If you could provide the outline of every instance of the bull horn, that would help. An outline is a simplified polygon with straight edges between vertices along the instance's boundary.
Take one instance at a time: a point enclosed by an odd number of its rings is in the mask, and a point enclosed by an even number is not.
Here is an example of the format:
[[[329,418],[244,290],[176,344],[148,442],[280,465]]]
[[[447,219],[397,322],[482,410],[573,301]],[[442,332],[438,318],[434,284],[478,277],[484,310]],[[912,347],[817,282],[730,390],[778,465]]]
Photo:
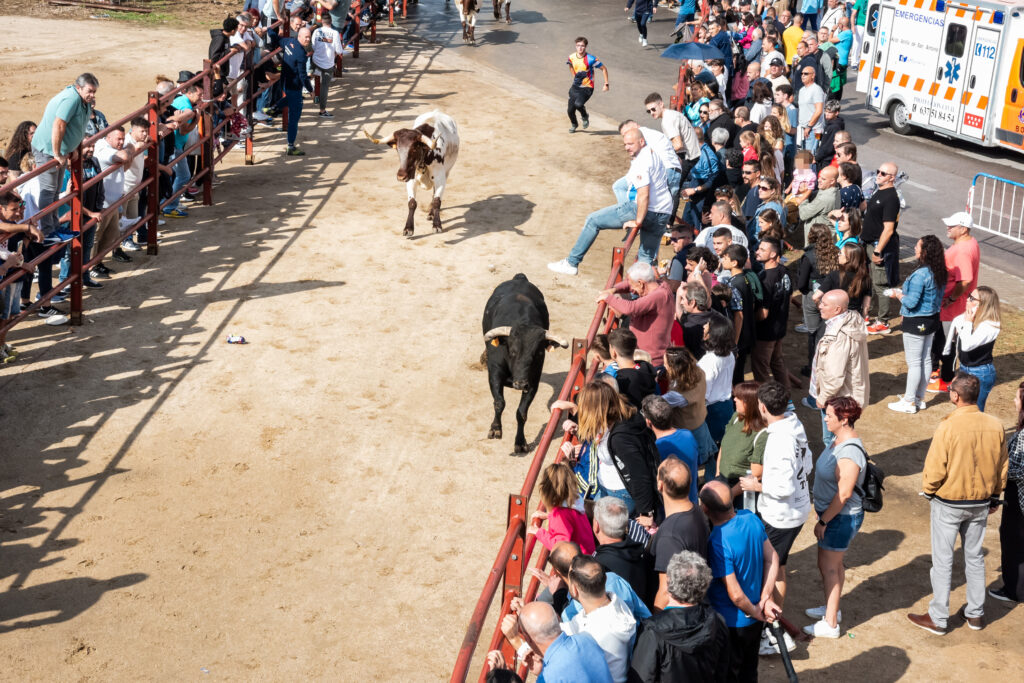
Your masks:
[[[387,139],[383,140],[378,139],[372,136],[364,127],[363,130],[364,135],[372,142],[375,144],[380,144],[382,143],[388,145],[392,144],[394,137],[394,133],[391,134]]]
[[[568,342],[560,338],[555,336],[550,333],[546,333],[545,337],[547,341],[556,344],[562,348],[566,348],[569,346]]]
[[[488,342],[497,337],[508,337],[511,331],[511,325],[493,328],[484,334],[484,341]]]
[[[435,148],[436,141],[432,138],[421,134],[421,140],[432,152]]]

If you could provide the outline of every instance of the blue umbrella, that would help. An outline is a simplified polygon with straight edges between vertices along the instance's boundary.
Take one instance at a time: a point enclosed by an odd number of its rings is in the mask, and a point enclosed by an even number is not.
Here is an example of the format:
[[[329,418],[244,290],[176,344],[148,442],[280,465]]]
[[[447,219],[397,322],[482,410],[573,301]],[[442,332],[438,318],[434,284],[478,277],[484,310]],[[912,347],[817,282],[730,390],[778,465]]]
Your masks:
[[[686,42],[674,44],[669,46],[661,53],[661,57],[677,60],[692,59],[703,60],[716,59],[724,61],[727,59],[721,50],[711,45],[697,42]]]

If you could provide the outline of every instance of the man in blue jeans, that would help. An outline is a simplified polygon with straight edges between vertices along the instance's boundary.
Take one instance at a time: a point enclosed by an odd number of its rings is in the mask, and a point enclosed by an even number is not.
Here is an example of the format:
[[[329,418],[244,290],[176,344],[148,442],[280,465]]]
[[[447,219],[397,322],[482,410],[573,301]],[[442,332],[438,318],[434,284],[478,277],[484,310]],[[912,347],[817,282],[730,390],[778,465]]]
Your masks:
[[[32,149],[37,168],[43,166],[56,158],[60,165],[39,175],[39,207],[45,207],[57,200],[59,180],[62,176],[62,168],[67,166],[85,135],[86,126],[91,116],[99,81],[90,73],[82,73],[72,85],[68,86],[50,100],[38,125],[32,140]],[[52,212],[39,220],[40,228],[45,236],[58,230],[57,212]]]
[[[176,96],[171,105],[176,114],[175,118],[180,122],[174,133],[174,142],[175,148],[171,163],[174,177],[172,185],[172,194],[176,194],[187,186],[191,178],[186,150],[189,134],[198,126],[199,114],[196,107],[201,97],[201,87],[197,82],[185,88],[180,94]],[[165,206],[162,212],[164,216],[175,218],[187,217],[188,213],[179,207],[181,196],[179,195]]]
[[[296,146],[297,130],[303,107],[303,88],[312,94],[313,86],[306,71],[307,59],[307,49],[311,43],[311,30],[305,26],[298,31],[297,37],[288,37],[280,39],[280,46],[282,50],[282,79],[284,90],[284,105],[288,108],[287,156],[301,156],[306,153]]]
[[[652,264],[656,263],[660,243],[672,211],[672,197],[667,184],[666,170],[656,154],[646,144],[643,136],[638,128],[629,128],[623,134],[624,147],[632,159],[627,175],[628,185],[626,196],[621,198],[618,204],[595,211],[588,216],[580,235],[567,258],[547,265],[554,272],[569,275],[577,275],[579,264],[596,239],[598,231],[609,229],[632,229],[640,225],[638,256],[639,260]]]

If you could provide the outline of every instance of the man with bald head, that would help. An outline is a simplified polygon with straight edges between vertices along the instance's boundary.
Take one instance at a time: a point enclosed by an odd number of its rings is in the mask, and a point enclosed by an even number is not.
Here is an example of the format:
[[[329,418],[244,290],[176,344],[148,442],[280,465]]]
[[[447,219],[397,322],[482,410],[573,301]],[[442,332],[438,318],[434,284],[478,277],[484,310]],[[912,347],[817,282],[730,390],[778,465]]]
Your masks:
[[[860,238],[867,251],[872,282],[872,300],[877,302],[877,318],[868,328],[869,334],[886,334],[890,333],[889,320],[898,314],[899,302],[894,313],[892,304],[893,298],[883,295],[885,290],[896,286],[900,283],[899,270],[899,238],[897,227],[901,207],[899,196],[894,186],[894,181],[899,169],[893,162],[885,162],[879,166],[876,175],[877,191],[868,199],[862,222],[862,232]]]
[[[799,217],[804,227],[804,243],[806,246],[810,227],[818,219],[828,222],[828,214],[839,205],[838,169],[827,165],[818,172],[817,189],[806,189],[796,195]]]
[[[833,289],[818,297],[818,307],[824,325],[812,359],[809,398],[803,400],[806,406],[821,412],[823,441],[826,448],[832,444],[834,436],[825,425],[825,404],[828,399],[841,396],[853,397],[863,409],[868,403],[870,386],[868,362],[867,333],[865,323],[859,311],[848,311],[849,297],[843,289]]]
[[[581,233],[567,258],[548,264],[548,268],[554,272],[567,275],[576,275],[580,263],[596,239],[599,231],[610,229],[624,229],[628,231],[640,225],[639,237],[638,260],[652,264],[656,262],[661,240],[673,209],[673,199],[667,183],[667,174],[664,164],[647,144],[638,128],[629,128],[623,132],[623,145],[632,160],[627,174],[628,184],[623,200],[616,204],[591,213],[587,218]]]
[[[549,559],[553,572],[551,576],[531,567],[529,571],[545,585],[547,591],[538,596],[538,600],[549,601],[565,622],[570,621],[584,609],[583,605],[568,592],[569,576],[574,559],[581,554],[579,546],[572,542],[563,541],[556,544],[552,550]],[[637,622],[650,616],[650,610],[625,579],[612,572],[606,572],[605,579],[607,591],[615,594],[630,610]]]
[[[655,609],[664,609],[669,601],[667,570],[670,561],[674,555],[685,550],[696,552],[703,557],[707,557],[707,547],[710,528],[707,520],[701,510],[690,500],[691,482],[696,476],[683,461],[670,455],[658,467],[657,486],[664,503],[666,517],[656,532],[651,549],[655,561],[654,568],[657,573],[659,585],[654,603]]]
[[[284,104],[288,109],[287,156],[301,156],[306,153],[296,146],[298,124],[303,108],[303,90],[312,94],[313,86],[307,73],[307,49],[311,43],[311,30],[304,26],[298,29],[297,37],[285,37],[280,40],[282,75],[282,82],[284,90]]]
[[[563,632],[558,616],[549,603],[534,601],[523,606],[518,615],[509,614],[502,621],[502,631],[520,656],[524,657],[531,652],[542,659],[542,666],[533,668],[533,673],[544,676],[546,681],[592,681],[600,683],[613,683],[602,649],[591,635],[584,633],[569,635]]]
[[[765,621],[774,621],[781,611],[771,598],[779,570],[779,558],[767,536],[763,522],[748,510],[733,509],[731,490],[725,482],[714,480],[704,486],[700,493],[701,507],[714,526],[710,534],[709,559],[713,580],[708,591],[708,599],[711,605],[725,620],[728,629],[731,654],[728,681],[756,681],[761,634]]]

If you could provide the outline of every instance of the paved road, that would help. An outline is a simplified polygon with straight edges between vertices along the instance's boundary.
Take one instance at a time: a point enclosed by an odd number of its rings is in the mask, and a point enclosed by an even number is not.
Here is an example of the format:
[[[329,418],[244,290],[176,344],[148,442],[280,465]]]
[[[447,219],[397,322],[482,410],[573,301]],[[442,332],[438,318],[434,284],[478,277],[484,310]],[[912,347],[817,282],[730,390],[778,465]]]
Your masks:
[[[674,24],[674,13],[661,10],[649,26],[650,48],[639,47],[635,25],[628,21],[620,3],[588,0],[514,0],[511,25],[495,22],[488,2],[478,18],[477,46],[464,46],[455,5],[437,0],[424,0],[418,5],[409,5],[409,17],[402,23],[416,34],[562,98],[571,83],[565,60],[577,35],[587,35],[591,51],[606,64],[610,72],[611,89],[609,93],[596,92],[587,107],[618,120],[626,118],[649,121],[641,103],[651,91],[659,91],[667,101],[676,79],[678,63],[658,56],[669,43],[668,34]],[[974,173],[984,172],[1024,183],[1024,156],[947,140],[929,134],[900,137],[890,130],[884,117],[866,111],[852,85],[848,85],[843,115],[859,149],[860,162],[867,171],[886,160],[894,160],[911,178],[903,188],[908,205],[900,225],[905,251],[912,253],[914,238],[931,232],[946,239],[940,218],[963,209]],[[1004,239],[977,234],[982,244],[983,264],[1011,273],[1024,275],[1024,246]]]

